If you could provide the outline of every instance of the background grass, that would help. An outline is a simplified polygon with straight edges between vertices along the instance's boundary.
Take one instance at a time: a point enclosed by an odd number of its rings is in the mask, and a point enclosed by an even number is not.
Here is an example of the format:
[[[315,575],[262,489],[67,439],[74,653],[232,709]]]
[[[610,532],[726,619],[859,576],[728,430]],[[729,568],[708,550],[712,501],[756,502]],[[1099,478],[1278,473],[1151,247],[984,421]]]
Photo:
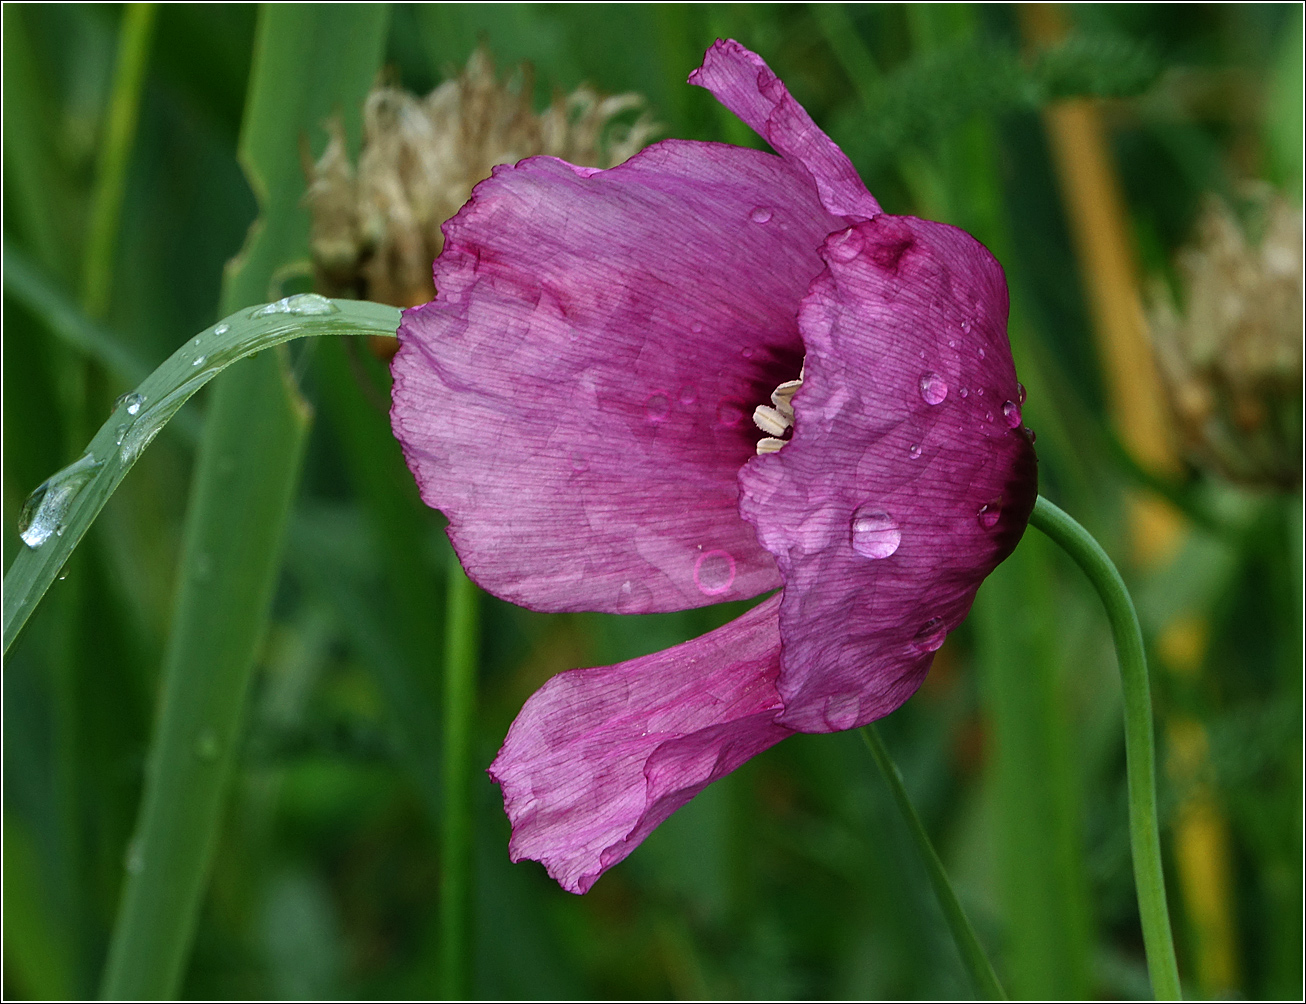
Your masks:
[[[1154,645],[1177,619],[1197,619],[1208,638],[1194,673],[1156,673],[1157,719],[1198,723],[1207,745],[1199,780],[1225,833],[1223,911],[1233,984],[1210,983],[1211,927],[1170,868],[1182,973],[1194,992],[1292,998],[1301,996],[1301,495],[1238,490],[1186,467],[1170,487],[1215,513],[1168,562],[1148,567],[1132,560],[1126,499],[1138,480],[1115,448],[1087,296],[1039,109],[1061,93],[1105,93],[1105,121],[1142,273],[1167,277],[1206,192],[1231,192],[1241,177],[1265,178],[1300,199],[1300,13],[1276,5],[1082,7],[1069,11],[1074,47],[1040,63],[1024,56],[1020,14],[1013,8],[525,5],[392,5],[384,31],[384,72],[413,91],[429,90],[485,40],[501,69],[531,60],[539,99],[587,81],[607,92],[641,91],[670,136],[757,143],[686,78],[714,36],[731,35],[762,54],[815,118],[844,145],[885,207],[968,227],[999,253],[1014,289],[1012,334],[1040,453],[1043,491],[1093,529],[1129,576]],[[199,998],[430,996],[439,985],[440,769],[444,591],[450,555],[439,515],[422,506],[387,426],[388,374],[370,354],[340,343],[291,347],[285,365],[316,414],[285,528],[285,553],[231,751],[232,767],[180,993]],[[155,12],[114,239],[104,244],[103,149],[122,128],[114,103],[124,12],[112,6],[4,6],[4,566],[19,549],[16,518],[25,494],[80,453],[137,366],[152,368],[221,313],[223,270],[261,211],[303,234],[302,176],[253,192],[240,160],[261,11],[251,6],[162,6]],[[970,990],[907,833],[856,735],[792,738],[701,794],[582,899],[561,893],[536,864],[511,865],[497,788],[474,775],[469,988],[474,997],[954,997]],[[1007,987],[1015,994],[1136,996],[1146,989],[1128,854],[1119,694],[1105,620],[1076,569],[1032,537],[983,590],[975,615],[945,645],[923,690],[880,728]],[[4,992],[11,997],[88,996],[98,989],[127,876],[169,643],[186,603],[183,531],[206,401],[198,400],[145,452],[9,654],[4,669]],[[553,672],[651,652],[718,626],[737,608],[631,618],[532,614],[483,597],[472,763],[486,766],[522,701]],[[362,31],[333,60],[307,35],[267,56],[296,83],[295,58],[325,74],[375,58]],[[323,149],[322,110],[276,123],[268,142]],[[110,250],[107,299],[82,313],[90,235]],[[1162,771],[1161,809],[1174,824],[1192,803],[1192,777]],[[291,241],[270,252],[262,281],[303,253]],[[1181,101],[1197,82],[1210,100]]]

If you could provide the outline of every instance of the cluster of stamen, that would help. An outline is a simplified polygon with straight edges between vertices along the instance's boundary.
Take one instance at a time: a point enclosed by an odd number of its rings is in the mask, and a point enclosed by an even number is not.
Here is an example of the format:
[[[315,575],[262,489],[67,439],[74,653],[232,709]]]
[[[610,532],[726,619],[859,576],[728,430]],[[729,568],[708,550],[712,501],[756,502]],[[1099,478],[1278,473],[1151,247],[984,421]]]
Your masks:
[[[789,440],[784,438],[794,424],[794,410],[792,404],[792,398],[801,387],[805,368],[800,371],[799,379],[783,382],[771,394],[771,405],[758,405],[753,414],[753,420],[756,426],[767,435],[759,440],[756,446],[757,455],[762,455],[777,452],[785,446]]]

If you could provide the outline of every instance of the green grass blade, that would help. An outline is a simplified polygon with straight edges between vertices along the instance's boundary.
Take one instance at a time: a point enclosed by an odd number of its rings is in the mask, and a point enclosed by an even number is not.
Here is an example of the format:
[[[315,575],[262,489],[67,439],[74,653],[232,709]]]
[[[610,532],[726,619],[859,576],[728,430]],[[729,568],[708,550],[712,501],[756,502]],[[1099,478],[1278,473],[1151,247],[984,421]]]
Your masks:
[[[1017,549],[984,583],[973,608],[981,688],[992,750],[988,768],[996,811],[994,815],[996,864],[1007,922],[1005,971],[1013,994],[1026,999],[1082,999],[1091,993],[1088,893],[1082,858],[1083,837],[1079,829],[1079,800],[1072,763],[1070,724],[1061,684],[1050,546],[1036,534],[1028,534]]]
[[[110,999],[175,997],[195,925],[226,785],[232,767],[250,673],[241,669],[253,664],[275,583],[283,528],[295,492],[297,471],[310,421],[309,411],[285,385],[277,366],[249,368],[235,388],[245,393],[216,395],[197,463],[181,565],[183,574],[165,665],[162,710],[156,728],[138,829],[129,853],[127,881],[104,978],[104,995]],[[244,475],[262,469],[289,471],[289,477],[271,478]]]
[[[919,852],[962,961],[982,999],[1007,1000],[1006,995],[951,884],[944,867],[908,795],[901,775],[874,725],[868,725],[858,729],[889,787]]]
[[[184,535],[180,589],[164,667],[161,706],[135,841],[138,867],[128,878],[112,942],[102,990],[109,998],[175,997],[197,920],[257,649],[264,632],[310,417],[281,354],[265,354],[228,375],[217,388],[201,446]],[[267,298],[277,279],[307,257],[308,219],[299,204],[305,184],[300,161],[301,137],[321,134],[321,122],[333,112],[344,112],[346,129],[357,136],[361,103],[380,66],[389,12],[386,6],[267,5],[262,9],[238,154],[262,211],[240,256],[228,265],[223,292],[224,311]],[[339,304],[332,313],[379,311],[397,328],[398,311],[373,305]],[[327,301],[306,293],[279,303],[323,311]],[[244,317],[267,316],[247,309]]]
[[[42,321],[50,331],[66,344],[98,362],[115,377],[130,385],[137,384],[150,374],[149,367],[110,333],[86,316],[22,250],[5,240],[3,250],[4,290]]]
[[[453,1001],[468,997],[471,847],[472,833],[472,805],[470,780],[472,731],[475,703],[478,630],[478,590],[451,556],[447,589],[447,608],[445,638],[445,706],[444,779],[445,802],[442,831],[442,874],[440,908],[442,996]]]
[[[124,9],[113,87],[97,166],[84,266],[83,301],[89,316],[102,318],[108,310],[113,272],[113,260],[130,154],[135,134],[157,7],[152,3],[132,3]]]
[[[61,491],[62,505],[52,505],[45,514],[53,530],[39,546],[26,548],[17,554],[4,579],[3,644],[6,652],[52,582],[124,476],[159,431],[189,398],[230,364],[272,346],[306,335],[394,334],[399,322],[399,309],[363,301],[330,301],[334,309],[330,314],[298,315],[281,312],[261,315],[258,307],[235,313],[201,333],[176,352],[121,403],[88,444],[84,457],[47,481],[46,498]]]

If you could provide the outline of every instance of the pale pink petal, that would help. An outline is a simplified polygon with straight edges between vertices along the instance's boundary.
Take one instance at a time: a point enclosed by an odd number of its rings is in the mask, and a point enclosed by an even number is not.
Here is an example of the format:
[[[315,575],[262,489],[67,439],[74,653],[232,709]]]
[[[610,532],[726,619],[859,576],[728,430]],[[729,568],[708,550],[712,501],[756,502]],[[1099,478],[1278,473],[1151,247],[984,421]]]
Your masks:
[[[733,40],[717,40],[705,55],[702,66],[690,74],[689,83],[707,88],[715,97],[768,142],[780,155],[805,167],[820,192],[821,201],[831,214],[848,217],[849,222],[872,218],[882,211],[846,155],[814,122],[760,57]]]
[[[821,732],[851,728],[883,716],[901,704],[918,686],[943,638],[965,618],[981,580],[1011,552],[1023,532],[1037,493],[1036,459],[1019,414],[1020,395],[1006,333],[1008,301],[1002,269],[982,245],[959,229],[910,218],[881,216],[832,236],[822,252],[829,265],[803,303],[799,319],[807,351],[805,380],[793,403],[797,415],[793,441],[778,453],[752,459],[741,473],[742,512],[758,529],[758,538],[776,557],[785,581],[780,618],[785,657],[777,686],[785,702],[781,723],[800,731]]]
[[[774,685],[779,666],[778,598],[771,598],[721,629],[673,648],[614,666],[567,671],[553,678],[525,703],[489,773],[501,786],[513,831],[510,847],[511,860],[538,859],[567,891],[585,893],[603,871],[625,858],[661,822],[710,783],[793,732],[774,723],[781,704]]]
[[[845,224],[824,210],[804,170],[771,154],[720,145],[666,141],[611,170],[578,169],[552,158],[533,158],[495,171],[446,229],[446,246],[435,267],[436,301],[405,312],[394,370],[392,424],[426,502],[450,517],[450,536],[466,570],[484,589],[513,602],[540,610],[666,611],[752,596],[780,585],[774,562],[739,515],[737,471],[755,451],[752,409],[799,369],[803,353],[796,308],[822,264],[817,252],[827,234]]]

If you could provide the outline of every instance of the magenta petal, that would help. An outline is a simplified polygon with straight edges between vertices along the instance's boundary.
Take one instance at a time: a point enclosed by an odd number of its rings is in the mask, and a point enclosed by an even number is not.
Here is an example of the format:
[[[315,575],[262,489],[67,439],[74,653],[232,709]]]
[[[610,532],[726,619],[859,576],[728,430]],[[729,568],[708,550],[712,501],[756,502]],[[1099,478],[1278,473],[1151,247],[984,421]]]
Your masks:
[[[611,170],[582,169],[542,156],[497,169],[445,229],[445,249],[435,265],[436,301],[405,312],[395,361],[392,424],[427,503],[449,516],[451,539],[468,573],[490,593],[541,610],[665,611],[748,597],[780,585],[774,562],[738,513],[737,471],[754,452],[753,407],[799,370],[802,356],[796,309],[822,265],[817,252],[827,234],[845,224],[825,211],[803,170],[767,153],[713,144],[666,141]]]
[[[878,203],[870,194],[847,156],[817,125],[760,57],[733,40],[717,40],[705,55],[702,66],[690,74],[689,83],[708,89],[716,98],[772,145],[783,157],[800,164],[809,172],[819,191],[822,203],[831,214],[848,217],[849,221],[869,219],[882,212]]]
[[[758,538],[776,557],[785,581],[780,618],[785,653],[778,688],[785,702],[781,723],[806,733],[846,729],[881,717],[900,705],[917,688],[945,635],[962,621],[983,578],[1016,547],[1037,495],[1035,454],[1020,421],[1020,395],[1006,333],[1008,301],[1002,269],[983,246],[956,228],[909,218],[881,216],[832,236],[822,252],[830,268],[815,281],[799,315],[807,351],[805,381],[794,401],[796,423],[793,441],[779,453],[756,458],[741,471],[742,513],[757,526]]]
[[[793,732],[774,723],[781,703],[774,685],[780,662],[776,597],[712,633],[670,649],[613,666],[572,670],[555,676],[529,699],[513,725],[489,773],[502,788],[506,811],[514,827],[509,850],[512,860],[538,859],[567,891],[585,893],[603,871],[625,858],[657,825],[706,786]]]

